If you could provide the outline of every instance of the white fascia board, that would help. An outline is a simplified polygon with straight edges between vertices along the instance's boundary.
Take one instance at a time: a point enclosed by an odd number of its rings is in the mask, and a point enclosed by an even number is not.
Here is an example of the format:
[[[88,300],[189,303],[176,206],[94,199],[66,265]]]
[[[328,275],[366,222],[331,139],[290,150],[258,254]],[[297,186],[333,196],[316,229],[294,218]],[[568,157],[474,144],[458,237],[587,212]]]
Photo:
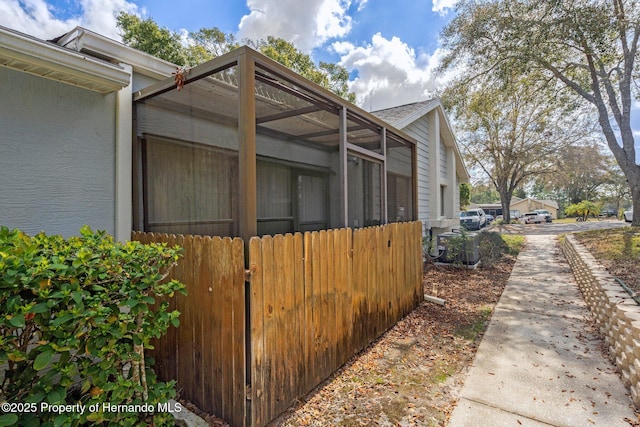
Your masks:
[[[101,93],[110,93],[118,90],[129,84],[130,78],[129,73],[119,66],[75,52],[4,27],[0,27],[0,65],[13,69],[84,88]]]
[[[56,41],[60,45],[79,52],[84,52],[103,59],[119,63],[126,63],[133,67],[134,72],[159,80],[161,80],[171,75],[176,69],[176,65],[153,56],[81,27],[77,27]]]

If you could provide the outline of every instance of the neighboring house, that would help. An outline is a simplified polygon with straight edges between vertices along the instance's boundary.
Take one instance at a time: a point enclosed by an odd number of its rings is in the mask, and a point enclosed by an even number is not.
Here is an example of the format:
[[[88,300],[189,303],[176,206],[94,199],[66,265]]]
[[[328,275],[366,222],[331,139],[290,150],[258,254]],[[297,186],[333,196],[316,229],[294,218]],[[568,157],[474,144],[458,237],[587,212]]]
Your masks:
[[[122,240],[129,238],[131,230],[131,212],[132,92],[170,74],[176,68],[168,63],[78,27],[56,41],[44,41],[0,26],[0,158],[0,225],[21,229],[31,234],[41,231],[69,236],[77,233],[82,224],[107,231]]]
[[[557,213],[559,207],[557,202],[552,200],[538,200],[531,198],[522,199],[517,197],[512,197],[510,207],[511,218],[514,219],[520,218],[524,213],[539,209],[548,210],[554,220],[558,218]],[[482,208],[486,213],[496,216],[503,215],[502,206],[499,202],[492,204],[471,204],[471,207],[476,208]]]
[[[465,166],[451,127],[448,121],[442,103],[438,98],[426,101],[419,102],[372,112],[373,114],[405,132],[417,140],[417,157],[418,163],[417,184],[417,219],[423,222],[423,226],[435,235],[460,228],[459,215],[459,187],[461,183],[468,183],[470,178]]]
[[[519,211],[523,214],[529,212],[539,209],[543,209],[548,210],[554,220],[558,218],[557,214],[559,207],[558,202],[551,200],[538,200],[531,198],[527,198],[525,199],[520,199],[512,200],[511,204],[510,209]]]

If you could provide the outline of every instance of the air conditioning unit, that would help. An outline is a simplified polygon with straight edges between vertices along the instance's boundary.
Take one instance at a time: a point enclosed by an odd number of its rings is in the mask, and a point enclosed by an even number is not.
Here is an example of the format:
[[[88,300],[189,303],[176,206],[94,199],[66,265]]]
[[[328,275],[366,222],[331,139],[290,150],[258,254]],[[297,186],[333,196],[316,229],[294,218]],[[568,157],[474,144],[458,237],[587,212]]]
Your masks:
[[[446,263],[459,263],[467,265],[476,265],[479,261],[479,233],[471,233],[447,232],[437,236],[437,248],[440,255],[438,261]]]

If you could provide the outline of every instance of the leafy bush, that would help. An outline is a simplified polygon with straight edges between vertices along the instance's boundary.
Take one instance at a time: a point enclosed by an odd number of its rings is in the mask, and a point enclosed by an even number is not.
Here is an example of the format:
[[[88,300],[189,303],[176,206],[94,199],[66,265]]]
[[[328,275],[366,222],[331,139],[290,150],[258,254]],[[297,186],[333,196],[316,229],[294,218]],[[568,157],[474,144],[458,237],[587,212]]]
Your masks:
[[[184,292],[184,285],[174,280],[165,281],[166,275],[180,257],[180,248],[154,244],[147,245],[137,242],[117,243],[104,232],[94,232],[86,226],[81,229],[80,236],[67,239],[42,233],[32,237],[3,226],[0,230],[0,353],[0,362],[6,370],[0,373],[0,400],[15,404],[14,410],[0,414],[0,425],[77,425],[103,423],[107,425],[173,424],[172,415],[154,410],[162,403],[175,396],[174,383],[157,382],[151,367],[152,360],[145,356],[145,349],[151,349],[150,339],[162,336],[171,324],[178,326],[178,311],[168,311],[167,301],[156,302],[156,298],[171,296],[177,291]],[[79,405],[62,414],[52,410],[45,405]],[[122,405],[118,411],[105,410],[103,404]]]
[[[565,208],[565,214],[568,216],[576,216],[581,218],[585,221],[590,214],[594,215],[600,212],[603,204],[604,203],[600,202],[596,203],[588,200],[584,200],[578,203],[570,205]]]

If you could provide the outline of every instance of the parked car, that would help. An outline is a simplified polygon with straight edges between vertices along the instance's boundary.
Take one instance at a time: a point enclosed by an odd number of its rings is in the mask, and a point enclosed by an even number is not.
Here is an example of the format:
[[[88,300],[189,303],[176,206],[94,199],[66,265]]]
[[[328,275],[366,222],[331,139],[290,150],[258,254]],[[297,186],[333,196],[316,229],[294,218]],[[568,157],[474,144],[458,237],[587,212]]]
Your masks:
[[[547,223],[551,223],[552,221],[552,216],[548,210],[540,209],[536,210],[533,211],[539,214],[542,215]]]
[[[624,220],[627,222],[632,222],[633,218],[633,210],[628,210],[623,213]]]
[[[616,216],[616,214],[614,210],[606,209],[602,210],[601,209],[600,216],[603,217],[607,217],[607,218],[611,217]]]
[[[536,223],[537,224],[546,222],[546,218],[542,215],[537,212],[528,212],[523,215],[523,222],[526,224]]]
[[[479,230],[487,225],[485,212],[481,209],[471,209],[466,211],[460,212],[460,225],[468,230]]]
[[[489,214],[486,214],[486,224],[489,225],[494,221],[494,219],[493,215]]]

